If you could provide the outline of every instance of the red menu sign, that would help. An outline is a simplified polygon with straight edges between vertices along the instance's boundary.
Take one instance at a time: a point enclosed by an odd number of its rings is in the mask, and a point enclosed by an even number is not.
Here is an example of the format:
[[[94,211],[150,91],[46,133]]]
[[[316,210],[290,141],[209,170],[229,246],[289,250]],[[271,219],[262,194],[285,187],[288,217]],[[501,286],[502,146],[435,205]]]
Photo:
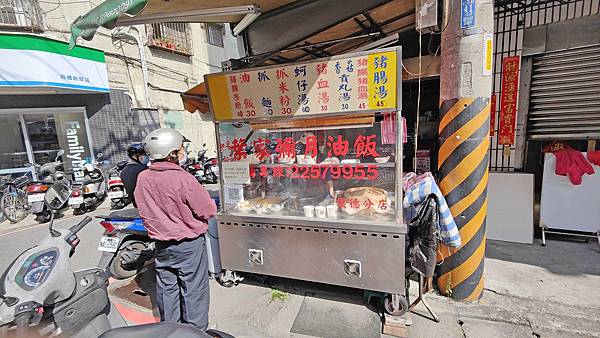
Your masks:
[[[518,88],[519,76],[520,56],[504,57],[502,65],[502,90],[500,106],[500,114],[498,136],[498,144],[503,145],[514,145],[517,106]]]

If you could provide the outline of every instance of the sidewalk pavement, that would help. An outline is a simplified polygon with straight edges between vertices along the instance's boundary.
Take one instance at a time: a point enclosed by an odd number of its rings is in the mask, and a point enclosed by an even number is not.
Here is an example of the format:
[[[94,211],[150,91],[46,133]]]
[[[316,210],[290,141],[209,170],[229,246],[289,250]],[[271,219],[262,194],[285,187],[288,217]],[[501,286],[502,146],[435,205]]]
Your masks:
[[[424,318],[427,313],[423,305],[418,305],[410,316],[412,323],[408,331],[412,337],[600,337],[600,251],[596,243],[549,241],[547,247],[509,243],[489,240],[486,252],[485,285],[483,299],[473,303],[455,302],[444,297],[430,293],[425,297],[440,318],[440,324]],[[374,308],[363,305],[362,291],[306,282],[270,277],[263,279],[259,276],[249,275],[245,282],[234,288],[224,288],[211,280],[211,303],[210,318],[211,326],[240,338],[253,337],[359,337],[363,338],[389,337],[381,334],[380,314]],[[151,269],[133,279],[113,282],[110,287],[111,296],[132,324],[156,320],[157,311],[153,311],[154,275]],[[412,284],[410,293],[416,295],[416,285]]]

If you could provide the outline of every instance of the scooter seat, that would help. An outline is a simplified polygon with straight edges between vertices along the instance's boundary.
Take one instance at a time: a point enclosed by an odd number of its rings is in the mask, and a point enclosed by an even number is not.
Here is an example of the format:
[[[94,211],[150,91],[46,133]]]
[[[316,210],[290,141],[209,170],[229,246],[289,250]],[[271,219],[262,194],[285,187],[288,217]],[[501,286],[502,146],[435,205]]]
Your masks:
[[[139,213],[137,208],[127,208],[129,209],[124,209],[111,212],[108,216],[102,216],[102,218],[106,218],[122,220],[132,220],[139,219],[140,217]]]
[[[209,338],[213,337],[189,324],[184,324],[173,322],[161,322],[157,323],[140,325],[111,329],[103,334],[98,338],[121,338],[125,337],[130,338],[138,338],[156,337],[167,338],[171,337],[175,338]]]

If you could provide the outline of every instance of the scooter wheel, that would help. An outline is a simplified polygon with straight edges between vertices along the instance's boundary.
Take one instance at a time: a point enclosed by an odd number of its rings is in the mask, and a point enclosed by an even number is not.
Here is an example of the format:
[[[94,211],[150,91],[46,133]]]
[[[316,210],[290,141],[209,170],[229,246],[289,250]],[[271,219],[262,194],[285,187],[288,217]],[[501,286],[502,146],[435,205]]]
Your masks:
[[[45,223],[49,222],[51,218],[51,214],[49,213],[41,213],[36,215],[36,221],[39,223]]]
[[[133,276],[137,274],[139,270],[143,267],[144,263],[143,261],[136,264],[134,263],[130,263],[125,266],[122,263],[124,253],[125,254],[129,254],[132,250],[135,255],[141,255],[141,252],[147,248],[142,242],[136,241],[125,241],[119,249],[116,254],[109,266],[109,271],[114,278],[119,279],[125,279]]]

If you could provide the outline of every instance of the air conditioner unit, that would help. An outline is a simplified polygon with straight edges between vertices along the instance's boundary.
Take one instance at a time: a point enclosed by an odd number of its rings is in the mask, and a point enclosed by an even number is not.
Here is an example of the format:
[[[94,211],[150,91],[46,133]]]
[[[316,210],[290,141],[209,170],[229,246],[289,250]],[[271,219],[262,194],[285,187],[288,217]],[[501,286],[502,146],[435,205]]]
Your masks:
[[[432,32],[439,31],[439,25],[438,8],[439,4],[437,0],[415,0],[415,17],[416,27],[417,31],[423,34]]]

